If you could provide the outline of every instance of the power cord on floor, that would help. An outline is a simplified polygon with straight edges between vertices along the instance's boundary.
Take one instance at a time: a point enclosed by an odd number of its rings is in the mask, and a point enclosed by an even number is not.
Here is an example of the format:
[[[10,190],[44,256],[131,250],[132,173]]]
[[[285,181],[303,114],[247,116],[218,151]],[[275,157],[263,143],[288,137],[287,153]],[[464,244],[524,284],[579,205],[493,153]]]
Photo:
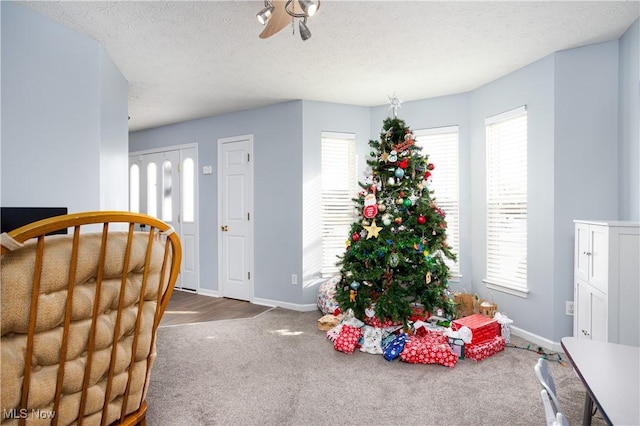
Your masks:
[[[511,343],[504,346],[507,347],[535,352],[545,359],[552,362],[558,362],[561,366],[566,366],[566,363],[562,359],[561,355],[556,352],[546,352],[545,349],[540,346],[533,346],[529,344],[525,347],[516,345]]]

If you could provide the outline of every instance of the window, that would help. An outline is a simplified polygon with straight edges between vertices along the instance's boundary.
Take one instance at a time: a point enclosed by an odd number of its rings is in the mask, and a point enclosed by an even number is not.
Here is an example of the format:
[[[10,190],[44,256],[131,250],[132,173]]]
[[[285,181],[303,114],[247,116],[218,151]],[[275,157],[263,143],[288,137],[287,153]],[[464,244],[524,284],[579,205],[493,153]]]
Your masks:
[[[422,152],[435,167],[432,173],[432,181],[428,188],[434,191],[433,195],[437,204],[446,214],[447,228],[447,243],[455,254],[459,254],[459,141],[459,133],[458,126],[445,127],[417,130],[413,132],[417,145],[422,148]],[[460,278],[459,258],[456,262],[445,258],[445,262],[449,268],[450,276]]]
[[[355,135],[323,132],[321,144],[322,148],[321,188],[322,206],[322,276],[330,276],[336,274],[339,270],[336,264],[346,248],[345,242],[348,237],[350,228],[354,220],[354,205],[352,199],[357,196]]]
[[[132,212],[139,213],[139,194],[140,176],[140,172],[138,164],[133,164],[130,168],[130,211]]]
[[[487,239],[486,282],[488,288],[506,292],[523,297],[528,294],[527,281],[527,114],[525,106],[487,119],[486,123],[487,171]]]

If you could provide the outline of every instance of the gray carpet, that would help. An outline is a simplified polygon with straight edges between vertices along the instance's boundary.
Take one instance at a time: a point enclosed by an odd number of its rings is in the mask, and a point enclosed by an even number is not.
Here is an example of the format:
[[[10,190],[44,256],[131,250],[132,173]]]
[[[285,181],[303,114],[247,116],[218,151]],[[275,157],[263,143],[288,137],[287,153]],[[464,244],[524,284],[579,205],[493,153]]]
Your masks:
[[[316,326],[320,311],[303,313],[277,308],[248,319],[238,319],[160,328],[157,341],[158,356],[154,366],[147,398],[148,406],[147,421],[149,425],[419,425],[545,425],[545,419],[538,382],[532,369],[540,355],[531,351],[507,347],[504,351],[479,362],[467,359],[460,360],[453,369],[437,365],[408,364],[397,360],[388,363],[382,356],[359,352],[349,355],[334,350],[332,344]],[[558,391],[560,403],[571,424],[580,424],[585,393],[582,383],[570,367],[551,361],[550,366]],[[512,343],[526,348],[527,342],[514,336]],[[601,426],[605,422],[597,414],[592,424]]]

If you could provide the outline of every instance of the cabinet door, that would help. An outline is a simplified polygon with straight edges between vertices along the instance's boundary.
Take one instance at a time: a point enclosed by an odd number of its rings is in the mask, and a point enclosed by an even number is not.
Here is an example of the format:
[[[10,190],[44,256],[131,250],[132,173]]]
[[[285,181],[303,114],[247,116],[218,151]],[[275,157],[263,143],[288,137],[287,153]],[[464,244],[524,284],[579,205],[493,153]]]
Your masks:
[[[588,257],[590,262],[589,267],[589,272],[588,283],[606,294],[608,293],[609,253],[609,238],[608,227],[604,226],[590,225],[590,248]]]
[[[607,334],[608,321],[607,314],[607,296],[594,289],[590,293],[591,327],[591,339],[604,342],[608,341]]]
[[[574,338],[591,339],[591,294],[587,284],[579,280],[577,280],[575,284],[575,290],[574,299],[576,302],[574,305]]]
[[[575,277],[586,282],[589,282],[589,270],[590,236],[589,225],[581,223],[576,223],[575,232],[574,268]]]

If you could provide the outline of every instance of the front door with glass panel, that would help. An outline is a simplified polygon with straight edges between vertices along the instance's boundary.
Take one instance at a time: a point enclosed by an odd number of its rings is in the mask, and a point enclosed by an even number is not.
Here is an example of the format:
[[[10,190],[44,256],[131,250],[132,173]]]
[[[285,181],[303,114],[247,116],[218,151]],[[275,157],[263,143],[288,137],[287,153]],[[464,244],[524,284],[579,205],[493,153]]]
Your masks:
[[[183,255],[181,272],[176,284],[176,288],[195,291],[197,287],[197,257],[195,203],[195,147],[158,152],[134,154],[130,155],[130,210],[151,215],[171,225],[179,235],[183,246]]]

